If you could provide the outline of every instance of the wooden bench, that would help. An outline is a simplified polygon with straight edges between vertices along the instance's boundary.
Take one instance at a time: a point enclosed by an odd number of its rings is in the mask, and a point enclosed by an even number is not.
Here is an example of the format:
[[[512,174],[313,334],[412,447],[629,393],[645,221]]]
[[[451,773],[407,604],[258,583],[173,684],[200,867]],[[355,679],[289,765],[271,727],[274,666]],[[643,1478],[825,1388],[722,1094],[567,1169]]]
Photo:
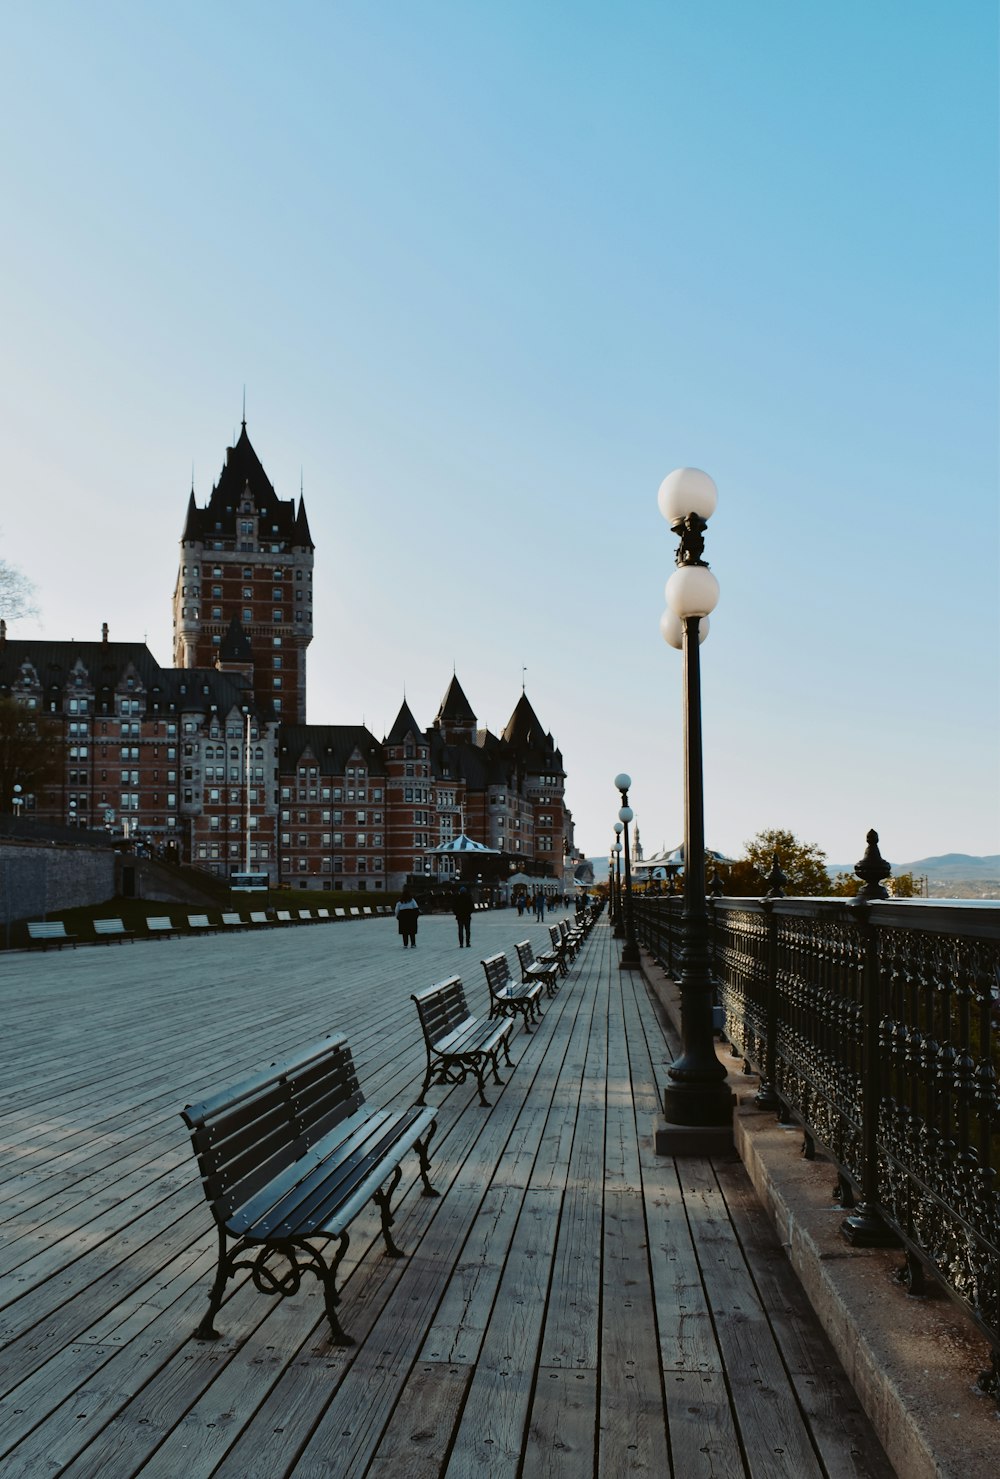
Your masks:
[[[275,915],[276,923],[284,925],[292,924],[296,922],[293,918],[290,911],[286,910],[276,910]]]
[[[124,940],[134,941],[134,932],[126,930],[122,918],[110,918],[106,919],[93,919],[94,934],[108,943],[112,940],[116,940],[119,944]]]
[[[60,949],[64,945],[71,945],[75,948],[77,941],[77,937],[66,933],[65,926],[62,921],[32,921],[27,923],[27,929],[30,943],[41,945],[44,949],[52,945]]]
[[[194,1334],[200,1339],[218,1339],[214,1323],[228,1280],[239,1270],[248,1269],[259,1293],[294,1296],[307,1270],[321,1280],[333,1342],[339,1345],[353,1344],[337,1319],[336,1273],[349,1245],[349,1224],[370,1200],[380,1207],[385,1250],[392,1257],[403,1256],[391,1237],[391,1198],[402,1176],[401,1161],[410,1148],[416,1149],[424,1196],[438,1195],[429,1182],[428,1144],[435,1126],[434,1109],[414,1106],[395,1111],[366,1105],[346,1038],[339,1033],[183,1110],[218,1233],[219,1260],[207,1311]],[[333,1258],[328,1258],[322,1245],[332,1238],[339,1240]]]
[[[541,1017],[540,1002],[542,987],[541,982],[515,983],[511,977],[506,954],[500,953],[481,961],[485,972],[491,1001],[490,1016],[496,1018],[522,1016],[526,1032],[530,1032],[530,1022]]]
[[[560,925],[548,926],[551,945],[551,953],[558,957],[563,975],[567,973],[569,963],[575,955],[577,947],[576,942],[571,940],[569,936],[563,934]]]
[[[188,928],[192,930],[202,930],[213,931],[217,929],[210,921],[207,915],[188,915],[187,920]]]
[[[468,1007],[461,979],[456,976],[412,996],[417,1007],[427,1054],[427,1067],[418,1103],[424,1103],[426,1092],[432,1083],[462,1084],[470,1073],[475,1076],[482,1106],[491,1107],[485,1095],[484,1075],[487,1067],[492,1067],[494,1083],[504,1083],[499,1075],[497,1057],[502,1048],[506,1064],[512,1067],[507,1040],[514,1024],[509,1020],[480,1019],[473,1016]]]
[[[331,921],[331,915],[329,909],[325,908],[318,908],[316,912],[317,920],[321,922]]]
[[[249,921],[252,926],[259,927],[272,927],[273,922],[269,917],[266,911],[251,911],[249,917]]]
[[[221,925],[231,928],[247,928],[247,921],[237,912],[223,912],[221,915]]]
[[[544,985],[548,997],[554,996],[557,989],[560,966],[558,960],[544,960],[536,958],[528,940],[516,944],[515,949],[522,974],[522,982],[537,981]]]
[[[168,937],[179,934],[179,930],[168,916],[147,916],[146,923],[148,933],[152,936],[163,936]]]
[[[299,923],[312,923],[317,922],[310,910],[300,910],[297,911]]]
[[[335,907],[334,912],[335,919],[347,919],[347,910],[343,907]]]

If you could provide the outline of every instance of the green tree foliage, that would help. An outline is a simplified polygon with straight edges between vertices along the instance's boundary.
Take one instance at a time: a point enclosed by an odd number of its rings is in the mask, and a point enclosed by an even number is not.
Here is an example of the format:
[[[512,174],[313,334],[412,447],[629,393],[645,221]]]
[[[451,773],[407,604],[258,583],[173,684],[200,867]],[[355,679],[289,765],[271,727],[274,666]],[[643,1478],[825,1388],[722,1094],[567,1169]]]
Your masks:
[[[745,844],[745,855],[726,870],[725,886],[727,895],[760,896],[767,892],[766,880],[776,855],[780,867],[787,880],[783,889],[787,896],[825,895],[832,891],[825,864],[826,855],[816,844],[800,842],[790,831],[779,829],[766,829]]]
[[[20,784],[25,795],[36,793],[61,778],[64,764],[64,745],[60,727],[12,698],[0,699],[0,811],[11,813],[14,784]]]
[[[828,891],[832,896],[847,897],[855,897],[863,886],[862,880],[853,874],[847,873],[838,873],[832,881]]]

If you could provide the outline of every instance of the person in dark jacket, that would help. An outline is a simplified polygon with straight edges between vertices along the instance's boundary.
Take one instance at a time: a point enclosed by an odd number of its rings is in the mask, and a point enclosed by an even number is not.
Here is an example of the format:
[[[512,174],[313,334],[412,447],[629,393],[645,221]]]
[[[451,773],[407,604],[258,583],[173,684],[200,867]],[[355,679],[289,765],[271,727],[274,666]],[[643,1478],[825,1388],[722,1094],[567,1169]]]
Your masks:
[[[457,922],[459,947],[470,947],[470,927],[474,906],[471,896],[466,888],[462,886],[454,900],[453,911]]]
[[[419,908],[409,889],[405,887],[395,907],[395,913],[402,942],[404,949],[412,945],[415,949],[419,914]]]

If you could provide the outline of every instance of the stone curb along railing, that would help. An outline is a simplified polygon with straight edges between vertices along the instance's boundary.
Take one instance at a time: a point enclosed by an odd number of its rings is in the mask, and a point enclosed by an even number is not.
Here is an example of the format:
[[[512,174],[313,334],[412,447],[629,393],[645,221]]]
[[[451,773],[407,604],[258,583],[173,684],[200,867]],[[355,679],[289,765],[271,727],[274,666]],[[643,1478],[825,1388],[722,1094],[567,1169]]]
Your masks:
[[[928,1275],[939,1282],[968,1312],[990,1347],[990,1364],[980,1377],[980,1388],[1000,1398],[1000,920],[1000,904],[933,903],[921,900],[778,898],[715,898],[710,901],[714,968],[724,1032],[747,1070],[761,1075],[757,1104],[803,1126],[807,1156],[819,1145],[835,1164],[845,1239],[857,1246],[899,1246],[906,1257],[901,1279],[912,1293]],[[634,899],[637,934],[671,976],[683,953],[682,900],[647,896]]]

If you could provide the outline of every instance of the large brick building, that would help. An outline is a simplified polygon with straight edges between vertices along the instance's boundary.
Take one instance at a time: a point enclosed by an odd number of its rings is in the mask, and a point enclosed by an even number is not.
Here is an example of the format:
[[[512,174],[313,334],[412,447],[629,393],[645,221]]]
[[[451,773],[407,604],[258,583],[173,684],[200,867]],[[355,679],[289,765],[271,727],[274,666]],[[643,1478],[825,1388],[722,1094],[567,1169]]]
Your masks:
[[[189,498],[174,597],[174,665],[164,669],[142,643],[112,641],[105,626],[101,641],[20,641],[0,626],[0,698],[12,698],[41,718],[65,742],[62,775],[35,789],[23,787],[28,812],[40,820],[108,830],[125,838],[141,837],[221,876],[246,868],[267,872],[271,880],[305,888],[398,889],[408,878],[448,876],[453,865],[430,851],[464,832],[497,851],[492,873],[522,871],[561,879],[573,849],[572,817],[565,807],[563,758],[523,692],[499,737],[481,728],[456,675],[452,677],[432,724],[422,729],[405,700],[388,734],[380,741],[365,727],[306,724],[306,650],[312,638],[313,548],[303,501],[279,501],[250,442],[244,424],[205,509]]]

